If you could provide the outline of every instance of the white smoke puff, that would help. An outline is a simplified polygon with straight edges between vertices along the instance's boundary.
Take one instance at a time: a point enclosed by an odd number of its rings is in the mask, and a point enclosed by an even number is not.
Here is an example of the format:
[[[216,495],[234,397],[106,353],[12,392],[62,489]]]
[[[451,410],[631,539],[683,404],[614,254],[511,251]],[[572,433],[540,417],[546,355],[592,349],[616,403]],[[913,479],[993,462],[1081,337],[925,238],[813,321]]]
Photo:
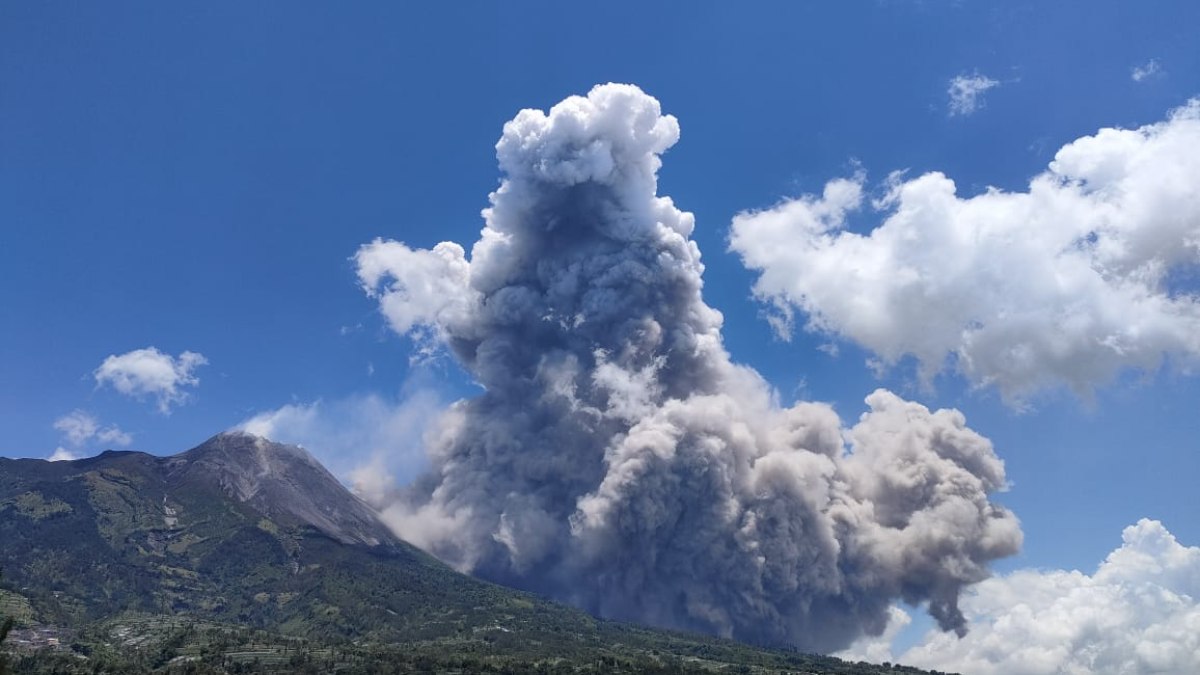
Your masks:
[[[1190,674],[1200,670],[1200,548],[1182,546],[1160,522],[1144,519],[1124,530],[1122,546],[1111,553],[1094,574],[1060,570],[1024,570],[983,582],[967,593],[962,605],[977,629],[960,641],[932,633],[898,659],[906,664],[980,674],[1136,673]]]
[[[926,381],[950,364],[977,386],[996,385],[1007,400],[1018,405],[1039,388],[1066,385],[1084,397],[1125,369],[1156,370],[1167,355],[1176,366],[1190,369],[1200,358],[1200,307],[1192,275],[1200,256],[1200,100],[1194,100],[1163,122],[1132,130],[1106,129],[1062,147],[1047,171],[1032,179],[1027,193],[990,190],[970,198],[957,197],[955,183],[938,172],[907,180],[893,174],[888,197],[874,204],[887,215],[867,235],[845,230],[846,216],[863,205],[863,177],[830,181],[821,197],[803,196],[764,211],[742,213],[733,220],[730,244],[748,268],[760,272],[754,293],[781,310],[785,336],[793,308],[806,312],[809,329],[847,338],[875,352],[888,365],[908,354],[916,358]]]
[[[455,253],[450,264],[426,264],[452,244],[421,252],[378,239],[358,252],[360,278],[397,331],[427,330],[436,335],[486,391],[452,407],[428,438],[432,469],[383,513],[398,533],[465,571],[576,603],[601,615],[814,649],[834,649],[885,627],[894,598],[927,603],[944,628],[963,630],[956,603],[960,589],[985,577],[988,561],[1017,551],[1021,537],[1015,517],[988,501],[988,494],[1005,486],[1003,468],[987,441],[968,429],[956,411],[932,412],[880,390],[867,399],[870,411],[849,431],[827,404],[803,403],[781,409],[776,394],[756,372],[731,363],[720,334],[722,316],[703,302],[699,248],[689,239],[694,219],[656,193],[659,156],[679,138],[677,122],[635,86],[606,85],[542,111],[522,111],[506,128],[496,148],[505,177],[484,214],[486,225],[468,261]]]

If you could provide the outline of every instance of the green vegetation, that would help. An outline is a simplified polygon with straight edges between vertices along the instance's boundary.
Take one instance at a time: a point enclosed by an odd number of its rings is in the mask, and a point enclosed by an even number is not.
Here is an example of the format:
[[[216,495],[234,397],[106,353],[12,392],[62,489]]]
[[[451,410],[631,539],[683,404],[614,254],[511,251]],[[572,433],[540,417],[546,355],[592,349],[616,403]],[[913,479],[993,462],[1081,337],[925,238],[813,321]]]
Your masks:
[[[15,623],[13,616],[7,612],[0,614],[3,618],[0,622],[0,675],[5,675],[9,672],[8,661],[4,652],[4,644]],[[0,581],[2,581],[4,569],[0,568]]]
[[[10,508],[19,515],[36,520],[41,520],[60,514],[71,513],[71,506],[59,499],[46,500],[42,494],[33,491],[23,493],[9,499],[0,502],[0,513]]]
[[[0,617],[4,617],[4,620],[23,625],[27,624],[33,620],[33,608],[24,596],[7,590],[0,589]]]
[[[704,654],[674,653],[657,649],[643,650],[623,643],[589,650],[567,651],[551,656],[533,654],[518,645],[500,649],[435,641],[390,645],[319,642],[236,626],[152,616],[132,616],[95,625],[79,633],[67,648],[18,655],[15,661],[18,672],[67,674],[102,673],[340,673],[345,675],[407,673],[529,673],[599,675],[609,673],[713,674],[818,673],[920,673],[916,669],[847,663],[833,658],[779,654],[769,663],[761,663],[751,648],[743,648],[748,660],[739,664],[707,658]]]
[[[370,547],[342,544],[312,528],[290,524],[229,497],[219,485],[193,477],[176,481],[173,461],[136,453],[107,453],[96,459],[66,463],[0,459],[0,504],[24,517],[0,517],[0,564],[8,569],[0,590],[6,632],[15,625],[6,648],[17,673],[709,673],[856,673],[901,672],[899,668],[847,663],[833,658],[758,648],[709,637],[659,631],[597,619],[575,609],[459,574],[417,549],[401,544]]]

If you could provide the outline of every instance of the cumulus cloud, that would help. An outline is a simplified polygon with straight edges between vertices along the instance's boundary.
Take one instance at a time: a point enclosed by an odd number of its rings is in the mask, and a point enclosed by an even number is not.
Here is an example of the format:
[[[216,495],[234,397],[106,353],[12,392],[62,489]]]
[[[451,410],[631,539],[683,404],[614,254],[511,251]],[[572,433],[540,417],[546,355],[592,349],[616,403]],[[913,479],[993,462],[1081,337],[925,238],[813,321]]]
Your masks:
[[[1132,68],[1130,73],[1132,81],[1141,82],[1156,77],[1161,76],[1163,72],[1160,62],[1153,58],[1145,63]]]
[[[962,74],[951,79],[948,86],[947,93],[949,100],[948,107],[950,116],[966,116],[972,114],[984,106],[983,94],[989,90],[1000,85],[1000,81],[975,73],[971,75]]]
[[[428,465],[421,443],[427,427],[447,405],[430,389],[413,388],[398,400],[374,394],[357,395],[334,401],[318,401],[285,405],[277,409],[259,413],[239,424],[236,428],[277,442],[299,445],[308,449],[336,474],[348,480],[358,494],[368,502],[382,506],[391,495],[397,482],[407,482]]]
[[[78,447],[94,439],[100,443],[118,446],[128,446],[132,441],[132,437],[115,425],[102,426],[99,420],[93,415],[85,411],[77,409],[57,419],[53,425],[55,429],[63,433],[65,441],[71,445]]]
[[[124,354],[108,356],[94,374],[98,386],[108,385],[124,395],[140,398],[151,396],[156,399],[158,410],[164,414],[169,414],[171,406],[187,401],[188,393],[183,388],[197,386],[200,380],[192,373],[195,369],[208,363],[203,354],[184,350],[177,358],[151,347],[130,351]]]
[[[1026,192],[1008,192],[993,188],[972,197],[958,196],[953,180],[937,171],[909,179],[897,173],[888,179],[886,195],[871,204],[882,214],[879,224],[864,234],[846,228],[847,217],[865,202],[863,176],[829,181],[822,194],[789,199],[767,210],[739,214],[732,223],[731,246],[749,269],[759,272],[754,294],[777,307],[785,327],[796,309],[806,314],[808,329],[849,339],[875,352],[889,366],[908,354],[914,357],[926,382],[945,367],[955,368],[977,386],[995,385],[1009,401],[1019,405],[1036,389],[1065,385],[1084,396],[1125,369],[1156,370],[1166,357],[1184,370],[1193,366],[1200,355],[1200,306],[1193,277],[1200,258],[1200,100],[1195,99],[1161,122],[1135,129],[1106,129],[1064,145],[1046,170],[1032,179]]]
[[[438,331],[443,324],[463,320],[462,313],[470,310],[470,302],[466,292],[469,267],[463,247],[451,242],[440,243],[430,251],[412,249],[399,242],[376,239],[372,244],[361,248],[354,258],[360,283],[368,295],[379,299],[381,310],[392,328],[398,333],[412,336],[424,344],[426,351],[435,344],[421,338],[438,338],[436,334],[422,335],[422,328]]]
[[[1112,552],[1093,574],[1059,570],[1023,570],[979,583],[964,595],[962,608],[975,630],[960,640],[933,631],[895,660],[926,668],[977,674],[1034,675],[1108,673],[1141,673],[1186,674],[1200,672],[1200,547],[1183,547],[1160,522],[1144,519],[1124,530],[1122,546]],[[877,643],[862,643],[874,657],[885,661],[893,657]],[[842,655],[851,657],[864,652],[854,651]],[[898,616],[901,625],[908,618]]]
[[[825,651],[885,628],[894,599],[926,604],[943,629],[966,631],[956,602],[962,589],[987,577],[989,561],[1016,552],[1022,538],[1016,518],[988,498],[1005,487],[1004,467],[987,440],[969,428],[957,410],[933,411],[881,389],[866,397],[866,413],[847,427],[828,404],[801,402],[786,408],[759,374],[732,362],[722,343],[720,313],[703,303],[700,252],[691,238],[694,218],[656,191],[660,156],[679,139],[679,125],[654,99],[633,86],[609,84],[543,111],[525,109],[506,125],[496,148],[503,179],[483,214],[485,225],[468,258],[463,247],[447,242],[425,251],[384,239],[365,244],[357,254],[360,281],[396,332],[434,340],[457,360],[483,389],[482,395],[453,404],[425,435],[431,467],[382,511],[397,533],[465,571],[565,600],[605,616]]]

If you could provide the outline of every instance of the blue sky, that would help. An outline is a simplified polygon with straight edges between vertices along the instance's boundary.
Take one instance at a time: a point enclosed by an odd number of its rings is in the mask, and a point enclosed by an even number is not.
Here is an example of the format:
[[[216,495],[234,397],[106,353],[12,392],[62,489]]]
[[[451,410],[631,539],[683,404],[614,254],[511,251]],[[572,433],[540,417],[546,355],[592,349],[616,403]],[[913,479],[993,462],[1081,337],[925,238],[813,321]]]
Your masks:
[[[424,249],[444,240],[474,242],[498,174],[493,148],[504,123],[523,107],[542,108],[608,81],[637,84],[680,121],[681,141],[665,155],[658,189],[696,217],[695,240],[705,255],[705,300],[725,315],[724,337],[732,357],[762,372],[787,402],[800,397],[832,402],[847,421],[863,412],[863,396],[882,385],[931,407],[958,407],[1005,461],[1012,489],[999,498],[1023,521],[1024,552],[997,565],[1000,572],[1026,567],[1091,570],[1120,543],[1121,529],[1145,517],[1159,520],[1183,543],[1200,544],[1195,478],[1200,472],[1200,380],[1179,367],[1124,373],[1083,399],[1060,387],[1037,391],[1023,412],[950,370],[921,387],[911,358],[879,375],[865,364],[872,353],[854,341],[804,332],[802,311],[792,341],[776,338],[751,290],[757,277],[729,247],[731,221],[740,211],[768,208],[860,171],[876,194],[892,170],[945,172],[965,198],[993,187],[1022,191],[1065,144],[1105,127],[1133,128],[1161,121],[1200,92],[1199,6],[1190,2],[895,2],[858,3],[666,3],[366,4],[349,7],[312,3],[79,4],[10,2],[0,7],[0,421],[0,455],[46,457],[61,446],[84,455],[106,446],[96,433],[72,447],[59,420],[76,409],[131,436],[129,447],[162,454],[178,452],[260,413],[319,400],[335,408],[370,399],[386,407],[420,394],[445,402],[474,390],[448,361],[415,369],[412,343],[390,332],[374,301],[360,292],[352,257],[360,246],[382,235]],[[152,393],[126,395],[95,377],[105,358],[152,346],[173,357],[190,350],[205,357],[169,401]],[[989,79],[973,110],[953,115],[947,88],[957,76]],[[880,220],[870,209],[850,215],[849,229],[866,233]],[[1178,282],[1183,292],[1196,289],[1187,267]],[[816,348],[837,342],[836,357]],[[344,469],[354,461],[325,457]]]

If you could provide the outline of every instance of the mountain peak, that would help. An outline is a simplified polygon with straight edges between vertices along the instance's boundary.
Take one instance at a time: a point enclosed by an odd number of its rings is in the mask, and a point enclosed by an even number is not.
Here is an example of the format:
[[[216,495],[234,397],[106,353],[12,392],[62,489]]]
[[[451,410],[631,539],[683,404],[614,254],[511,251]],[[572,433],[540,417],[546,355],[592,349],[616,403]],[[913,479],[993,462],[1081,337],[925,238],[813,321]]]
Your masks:
[[[195,448],[182,454],[193,461],[203,458],[224,458],[246,468],[250,468],[250,464],[254,464],[259,472],[270,472],[289,462],[299,461],[325,472],[323,465],[305,449],[301,446],[278,443],[267,438],[240,430],[231,430],[217,434]]]
[[[266,438],[242,431],[227,431],[214,436],[198,446],[167,460],[171,473],[181,480],[211,483],[239,502],[246,503],[270,518],[300,525],[309,525],[342,542],[370,545],[393,544],[399,541],[379,519],[375,511],[345,488],[321,463],[302,447],[274,442]]]

